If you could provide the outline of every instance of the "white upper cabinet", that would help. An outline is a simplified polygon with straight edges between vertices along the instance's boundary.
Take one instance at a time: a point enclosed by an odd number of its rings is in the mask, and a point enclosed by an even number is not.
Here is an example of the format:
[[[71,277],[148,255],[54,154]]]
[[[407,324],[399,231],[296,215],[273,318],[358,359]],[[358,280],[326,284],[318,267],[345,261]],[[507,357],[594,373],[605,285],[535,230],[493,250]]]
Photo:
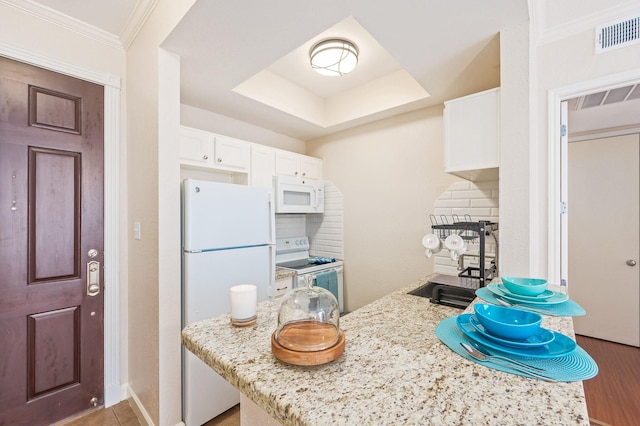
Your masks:
[[[251,162],[250,151],[251,143],[187,127],[181,127],[180,154],[181,164],[185,165],[218,169],[227,171],[249,173]]]
[[[215,140],[214,152],[215,156],[215,166],[229,170],[249,172],[251,163],[250,143],[243,141],[222,136],[216,135]]]
[[[317,158],[302,155],[300,158],[300,169],[301,177],[304,177],[318,180],[322,179],[322,160]]]
[[[322,160],[320,159],[287,151],[277,150],[276,152],[275,165],[275,171],[277,175],[304,177],[312,179],[322,179]]]
[[[273,188],[273,177],[275,174],[275,149],[265,146],[257,144],[252,144],[251,149],[251,186],[256,186],[268,188]]]
[[[233,183],[238,183],[270,188],[273,186],[273,175],[282,175],[302,177],[320,180],[322,176],[322,160],[317,158],[232,138],[193,128],[181,126],[180,151],[180,163],[192,173],[199,173],[197,178],[204,179],[213,174],[227,177],[232,176]]]
[[[277,150],[275,156],[275,172],[277,175],[298,176],[300,172],[300,165],[299,154],[294,153],[292,152]]]
[[[180,152],[180,156],[181,164],[202,167],[213,167],[214,163],[214,135],[210,133],[199,130],[186,127],[181,127]]]
[[[500,88],[497,88],[445,102],[444,116],[445,132],[445,171],[473,181],[497,179],[500,162]]]

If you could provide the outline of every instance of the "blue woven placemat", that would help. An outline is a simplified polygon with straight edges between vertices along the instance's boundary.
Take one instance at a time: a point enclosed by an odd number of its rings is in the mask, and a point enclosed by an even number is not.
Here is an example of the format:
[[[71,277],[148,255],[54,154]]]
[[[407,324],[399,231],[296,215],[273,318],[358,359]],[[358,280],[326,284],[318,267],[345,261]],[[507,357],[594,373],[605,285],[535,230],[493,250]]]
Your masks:
[[[515,359],[536,367],[546,369],[544,375],[562,382],[569,382],[586,380],[596,376],[598,372],[598,368],[596,363],[585,350],[578,346],[572,354],[562,357],[546,359],[535,359],[510,355],[505,355],[510,358]],[[448,347],[462,357],[493,369],[518,375],[529,377],[524,373],[512,369],[499,364],[492,363],[489,361],[481,362],[471,357],[462,347],[459,343],[471,341],[458,328],[456,324],[456,316],[447,318],[440,322],[435,331],[437,337]]]
[[[586,314],[586,312],[581,306],[569,298],[567,301],[558,304],[550,305],[528,305],[523,302],[513,307],[526,310],[528,307],[537,312],[549,315],[564,316],[581,316]],[[502,306],[495,297],[495,294],[485,287],[483,287],[476,290],[475,295],[489,303]]]

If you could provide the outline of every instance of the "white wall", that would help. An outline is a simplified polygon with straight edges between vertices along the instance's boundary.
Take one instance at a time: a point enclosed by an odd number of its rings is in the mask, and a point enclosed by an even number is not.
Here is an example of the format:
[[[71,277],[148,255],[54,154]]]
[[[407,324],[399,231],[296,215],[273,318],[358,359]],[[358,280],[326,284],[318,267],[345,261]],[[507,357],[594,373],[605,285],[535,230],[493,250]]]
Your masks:
[[[344,269],[346,310],[352,311],[397,289],[412,283],[433,271],[433,261],[425,258],[421,238],[430,228],[428,215],[434,211],[434,200],[451,185],[461,179],[444,173],[442,106],[412,112],[312,141],[307,142],[307,154],[324,159],[324,178],[334,183],[344,196]]]
[[[273,147],[302,154],[307,150],[304,141],[281,134],[225,116],[184,104],[181,107],[181,124],[185,126],[191,127],[250,142]]]
[[[129,383],[153,423],[160,425],[175,425],[181,423],[180,293],[181,259],[179,237],[180,222],[179,155],[177,142],[179,133],[179,104],[175,92],[179,86],[176,67],[176,58],[158,48],[194,2],[160,1],[127,52],[128,137],[132,142],[128,148],[129,196],[129,222],[141,222],[142,239],[136,241],[129,234],[129,279],[130,285],[128,310],[130,322],[129,351]],[[165,64],[169,69],[160,71]]]
[[[539,118],[532,129],[539,137],[531,140],[531,146],[535,154],[532,158],[531,196],[536,202],[532,204],[532,215],[540,221],[540,225],[532,229],[531,240],[541,242],[537,247],[533,246],[532,251],[540,260],[533,271],[538,275],[546,276],[549,269],[549,260],[546,254],[553,251],[550,246],[549,229],[549,211],[557,211],[557,203],[553,200],[549,202],[550,187],[556,187],[555,178],[550,167],[550,159],[558,154],[559,147],[549,145],[555,141],[548,138],[548,100],[549,92],[559,90],[564,87],[580,84],[616,74],[635,71],[640,67],[640,45],[631,46],[596,55],[594,52],[595,24],[606,23],[613,19],[628,17],[632,13],[640,14],[640,3],[636,2],[610,1],[605,5],[584,5],[581,13],[575,13],[577,2],[573,1],[561,6],[552,2],[546,2],[555,7],[551,11],[555,16],[556,27],[550,28],[540,34],[540,44],[535,47],[535,73],[537,86],[533,92],[532,102],[536,107],[534,114]],[[582,18],[576,20],[576,14]],[[559,23],[566,23],[564,27]]]
[[[530,24],[526,22],[501,31],[501,153],[500,176],[500,273],[506,275],[531,276],[533,259],[532,248],[537,242],[532,239],[530,233],[536,225],[530,211],[532,201],[530,187],[532,183],[531,166],[531,141],[536,139],[531,133],[535,101],[531,95],[534,78],[531,68],[535,58],[527,47],[530,46]]]

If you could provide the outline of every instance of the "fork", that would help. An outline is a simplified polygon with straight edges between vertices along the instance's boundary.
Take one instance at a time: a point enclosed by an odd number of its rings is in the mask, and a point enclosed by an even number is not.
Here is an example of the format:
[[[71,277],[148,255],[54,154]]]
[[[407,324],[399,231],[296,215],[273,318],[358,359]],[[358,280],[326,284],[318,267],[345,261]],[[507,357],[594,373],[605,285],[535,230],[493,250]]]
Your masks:
[[[527,305],[513,303],[502,298],[498,296],[494,296],[500,304],[507,307],[513,307],[528,311],[550,316],[559,316],[555,313],[547,310],[531,307]]]
[[[527,368],[521,367],[522,364],[508,358],[492,355],[488,355],[482,352],[470,345],[464,342],[460,342],[460,344],[470,355],[472,357],[481,362],[485,362],[490,361],[508,367],[525,374],[549,382],[557,382],[557,380],[543,375],[534,371],[533,369],[540,370],[536,368],[525,364]]]

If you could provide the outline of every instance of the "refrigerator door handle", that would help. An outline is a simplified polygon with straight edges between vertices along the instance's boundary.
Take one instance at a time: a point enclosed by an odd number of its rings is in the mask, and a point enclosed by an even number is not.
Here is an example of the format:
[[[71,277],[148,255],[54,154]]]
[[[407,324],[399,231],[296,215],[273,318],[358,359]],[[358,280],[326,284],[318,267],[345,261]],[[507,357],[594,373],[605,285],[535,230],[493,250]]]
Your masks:
[[[269,237],[270,239],[269,244],[274,244],[275,246],[276,240],[276,235],[275,212],[275,203],[273,191],[269,191],[269,206],[270,228],[270,233]]]
[[[275,245],[269,245],[270,261],[270,266],[271,272],[270,270],[269,287],[269,299],[272,300],[275,298],[276,291],[275,290],[275,275],[276,271],[275,252]]]

